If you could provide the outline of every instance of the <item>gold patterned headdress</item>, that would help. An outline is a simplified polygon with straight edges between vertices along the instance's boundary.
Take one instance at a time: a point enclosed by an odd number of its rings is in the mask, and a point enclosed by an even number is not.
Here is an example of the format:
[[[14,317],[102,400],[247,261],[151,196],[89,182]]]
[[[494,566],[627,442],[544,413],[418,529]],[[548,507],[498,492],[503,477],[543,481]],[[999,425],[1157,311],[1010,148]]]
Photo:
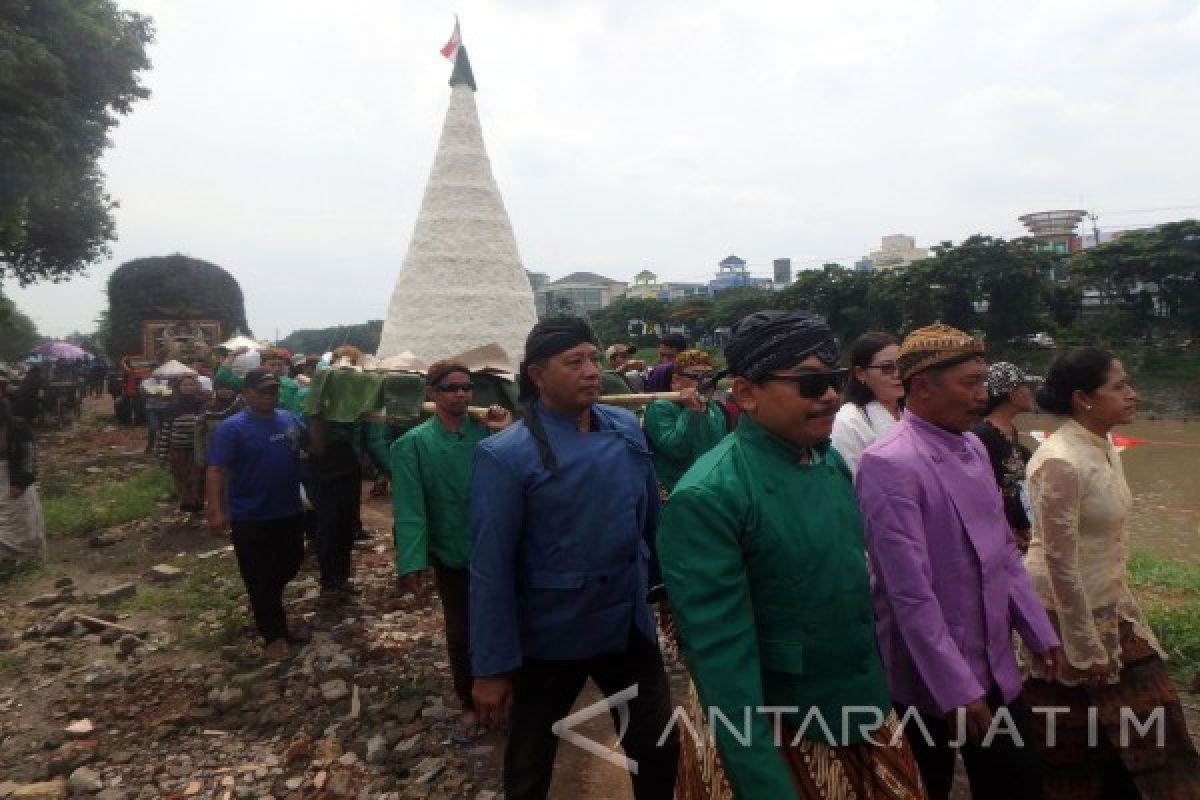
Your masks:
[[[956,328],[940,324],[935,324],[912,331],[901,343],[896,361],[901,379],[907,380],[914,375],[937,365],[961,359],[967,356],[982,356],[985,349],[981,341]]]

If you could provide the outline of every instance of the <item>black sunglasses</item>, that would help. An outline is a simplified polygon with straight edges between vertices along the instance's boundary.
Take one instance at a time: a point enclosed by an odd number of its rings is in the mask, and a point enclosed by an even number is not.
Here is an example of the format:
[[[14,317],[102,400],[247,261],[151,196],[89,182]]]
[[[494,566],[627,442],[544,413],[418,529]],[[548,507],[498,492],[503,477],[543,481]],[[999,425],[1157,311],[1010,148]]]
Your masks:
[[[678,374],[682,377],[701,382],[703,382],[711,376],[712,372],[694,371],[680,371]]]
[[[872,369],[879,370],[880,374],[884,376],[894,376],[897,372],[897,366],[895,362],[883,362],[885,363],[868,365],[864,369]]]
[[[845,369],[837,369],[832,371],[810,372],[787,374],[767,374],[762,381],[786,381],[792,383],[800,395],[808,399],[817,399],[821,397],[831,388],[839,394],[843,391],[847,381],[849,370]]]
[[[435,387],[435,390],[441,393],[451,393],[460,391],[465,392],[471,392],[475,387],[474,383],[467,382],[465,383],[454,383],[440,384]]]

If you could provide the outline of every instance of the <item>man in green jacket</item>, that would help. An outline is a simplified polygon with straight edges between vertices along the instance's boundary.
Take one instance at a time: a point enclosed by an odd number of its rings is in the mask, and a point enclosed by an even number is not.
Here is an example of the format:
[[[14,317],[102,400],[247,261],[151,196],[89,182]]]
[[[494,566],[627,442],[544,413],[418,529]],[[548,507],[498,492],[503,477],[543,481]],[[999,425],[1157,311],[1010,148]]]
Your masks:
[[[296,380],[289,376],[289,362],[282,352],[268,347],[260,352],[261,366],[276,376],[280,381],[280,393],[277,408],[290,412],[300,417],[304,415],[303,401],[299,394],[300,387]],[[228,353],[216,370],[213,379],[231,387],[237,392],[241,392],[244,385],[244,378],[233,372],[233,364],[236,357],[248,351],[249,347],[241,347],[236,350]]]
[[[476,443],[513,422],[511,413],[499,406],[490,407],[485,425],[468,416],[473,387],[468,366],[448,360],[432,363],[426,373],[429,399],[436,405],[436,414],[407,432],[391,445],[391,463],[396,569],[401,590],[423,598],[427,591],[430,564],[443,608],[447,648],[455,690],[463,709],[450,737],[461,744],[472,741],[482,734],[472,698],[472,676],[468,648],[468,570],[470,538],[468,516],[471,464]]]
[[[738,798],[846,797],[923,798],[917,766],[898,731],[876,645],[862,526],[848,468],[828,442],[846,370],[834,367],[840,353],[826,323],[802,312],[767,311],[753,314],[739,322],[725,351],[736,400],[742,411],[737,429],[696,461],[679,482],[664,507],[657,540],[664,580],[684,654],[700,700],[693,731],[711,722],[723,773],[706,773],[696,740],[683,743],[678,796],[721,796],[719,782],[725,780]]]
[[[675,359],[671,378],[673,391],[681,393],[683,403],[657,399],[645,409],[644,431],[653,453],[655,471],[659,484],[666,493],[672,491],[679,480],[696,459],[716,445],[729,432],[725,409],[711,398],[711,390],[701,393],[701,385],[711,377],[713,370],[709,354],[702,350],[694,349],[681,352]]]

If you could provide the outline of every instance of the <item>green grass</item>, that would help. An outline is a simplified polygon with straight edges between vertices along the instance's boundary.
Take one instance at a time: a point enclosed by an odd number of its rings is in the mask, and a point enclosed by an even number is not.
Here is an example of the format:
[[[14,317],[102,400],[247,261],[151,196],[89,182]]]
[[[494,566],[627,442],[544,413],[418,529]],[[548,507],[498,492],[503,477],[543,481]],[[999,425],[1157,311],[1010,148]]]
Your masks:
[[[1185,563],[1143,551],[1132,553],[1128,566],[1131,586],[1151,626],[1169,656],[1168,667],[1177,678],[1187,681],[1200,670],[1200,565]]]
[[[40,558],[32,558],[15,562],[8,561],[0,562],[0,589],[10,585],[14,585],[39,574],[44,570],[45,562]]]
[[[30,655],[26,652],[0,652],[0,675],[21,670],[27,665]]]
[[[76,536],[150,516],[159,510],[158,502],[163,495],[171,491],[172,483],[168,474],[160,468],[148,468],[128,478],[72,492],[47,492],[43,500],[43,510],[48,536]]]
[[[120,602],[118,607],[126,611],[145,611],[172,617],[176,624],[175,636],[182,645],[199,650],[213,650],[238,641],[248,622],[242,601],[243,594],[235,563],[231,557],[189,562],[186,576],[175,583],[139,587],[138,593]]]
[[[1127,564],[1132,587],[1150,587],[1183,591],[1200,595],[1200,565],[1177,561],[1169,558],[1145,551],[1135,551]]]

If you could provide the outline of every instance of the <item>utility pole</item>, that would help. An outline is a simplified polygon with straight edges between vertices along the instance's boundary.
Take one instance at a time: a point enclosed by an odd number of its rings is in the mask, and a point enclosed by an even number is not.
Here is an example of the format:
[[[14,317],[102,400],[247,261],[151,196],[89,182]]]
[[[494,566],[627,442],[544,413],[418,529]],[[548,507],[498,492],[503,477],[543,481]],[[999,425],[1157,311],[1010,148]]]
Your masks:
[[[1094,240],[1094,246],[1098,246],[1100,244],[1099,237],[1099,233],[1097,224],[1098,216],[1093,210],[1088,216],[1088,217],[1092,224]]]

